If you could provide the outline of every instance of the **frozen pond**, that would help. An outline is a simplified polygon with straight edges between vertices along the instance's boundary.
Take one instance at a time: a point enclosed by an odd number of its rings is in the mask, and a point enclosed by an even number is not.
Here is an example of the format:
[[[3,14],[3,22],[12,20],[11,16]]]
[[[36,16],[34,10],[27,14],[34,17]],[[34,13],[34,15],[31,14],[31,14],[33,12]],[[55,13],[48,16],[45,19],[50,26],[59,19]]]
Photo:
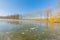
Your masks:
[[[6,21],[3,20],[3,22],[1,19],[0,24],[0,40],[60,40],[60,23],[56,23],[52,24],[54,25],[54,27],[50,27],[50,26],[49,22],[48,24],[46,23],[42,23],[30,22],[26,20],[20,21],[8,21],[4,20]]]

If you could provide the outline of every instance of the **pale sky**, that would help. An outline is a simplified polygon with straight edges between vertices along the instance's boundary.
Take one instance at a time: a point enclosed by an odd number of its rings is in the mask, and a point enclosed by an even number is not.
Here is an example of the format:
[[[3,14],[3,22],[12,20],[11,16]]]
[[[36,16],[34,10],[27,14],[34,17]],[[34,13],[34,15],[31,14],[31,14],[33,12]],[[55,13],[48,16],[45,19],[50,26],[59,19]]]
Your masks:
[[[0,0],[0,16],[10,15],[17,14],[25,15],[25,13],[31,12],[35,10],[41,10],[46,8],[53,7],[53,8],[56,7],[56,0]],[[38,14],[37,16],[35,15],[32,16],[36,16],[36,19],[38,17],[39,18]],[[31,16],[33,14],[32,12]],[[40,15],[41,15],[41,14],[40,13]],[[43,16],[43,18],[44,18],[44,17]]]

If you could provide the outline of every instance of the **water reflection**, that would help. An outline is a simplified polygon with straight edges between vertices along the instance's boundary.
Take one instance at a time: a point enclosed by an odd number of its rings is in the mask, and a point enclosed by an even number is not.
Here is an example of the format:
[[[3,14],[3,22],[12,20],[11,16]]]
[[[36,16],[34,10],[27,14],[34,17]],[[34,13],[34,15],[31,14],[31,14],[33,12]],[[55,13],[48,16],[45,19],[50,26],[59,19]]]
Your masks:
[[[8,21],[6,22],[11,24],[18,25],[19,25],[23,22],[19,21]]]
[[[46,23],[35,23],[35,22],[21,21],[21,22],[18,21],[7,21],[3,23],[2,22],[0,22],[1,24],[0,26],[2,26],[2,27],[4,29],[2,33],[1,29],[0,30],[1,32],[0,32],[0,40],[60,40],[60,23],[54,23],[54,29],[53,28],[51,28],[52,25],[50,26],[50,23],[49,23],[48,28],[46,26],[48,25]],[[11,24],[14,24],[14,25],[11,25]],[[16,26],[16,25],[19,25],[19,26]],[[22,22],[22,23],[21,23]],[[21,24],[20,23],[21,23]],[[7,27],[6,27],[7,26]],[[15,26],[16,26],[16,27]]]

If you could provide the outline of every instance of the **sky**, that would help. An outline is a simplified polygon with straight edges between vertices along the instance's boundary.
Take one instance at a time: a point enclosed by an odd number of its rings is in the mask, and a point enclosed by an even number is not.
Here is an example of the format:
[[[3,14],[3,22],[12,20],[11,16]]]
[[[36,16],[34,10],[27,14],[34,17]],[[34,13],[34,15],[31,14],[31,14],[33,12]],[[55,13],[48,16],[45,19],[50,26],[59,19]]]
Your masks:
[[[0,16],[12,15],[17,14],[24,15],[26,13],[32,12],[33,11],[45,9],[50,7],[54,7],[52,8],[56,7],[56,0],[0,0]]]

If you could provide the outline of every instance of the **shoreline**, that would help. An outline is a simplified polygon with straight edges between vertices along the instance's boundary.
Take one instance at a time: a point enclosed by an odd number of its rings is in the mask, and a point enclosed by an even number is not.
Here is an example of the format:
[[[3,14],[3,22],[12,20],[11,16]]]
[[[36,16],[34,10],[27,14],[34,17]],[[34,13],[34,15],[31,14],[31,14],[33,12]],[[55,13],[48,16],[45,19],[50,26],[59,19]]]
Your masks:
[[[44,20],[37,19],[0,19],[1,20],[13,21],[21,21],[22,20],[22,21],[26,20],[30,22],[49,22],[47,20],[43,19]]]
[[[22,21],[26,20],[30,22],[60,22],[59,20],[55,20],[57,21],[50,19],[46,20],[48,19],[1,19],[0,20],[12,21],[21,21],[22,20]]]

